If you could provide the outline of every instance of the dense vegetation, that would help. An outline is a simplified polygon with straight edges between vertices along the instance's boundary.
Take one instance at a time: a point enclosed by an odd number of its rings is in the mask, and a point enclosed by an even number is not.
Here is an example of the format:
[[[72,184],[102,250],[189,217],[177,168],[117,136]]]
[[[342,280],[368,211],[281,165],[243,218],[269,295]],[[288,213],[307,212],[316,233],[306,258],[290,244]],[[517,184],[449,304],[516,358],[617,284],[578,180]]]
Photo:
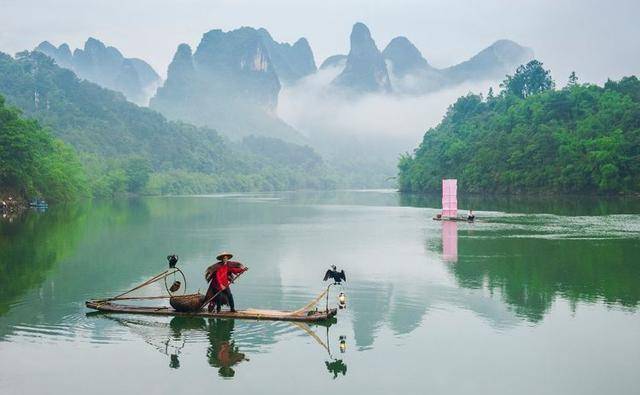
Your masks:
[[[89,191],[93,196],[107,196],[123,193],[193,193],[333,187],[336,183],[325,166],[309,148],[272,139],[262,150],[269,150],[278,145],[287,145],[284,155],[267,155],[257,150],[256,140],[248,140],[245,144],[226,141],[216,131],[179,122],[170,122],[157,112],[129,103],[121,94],[77,78],[71,71],[58,67],[50,58],[39,52],[22,52],[13,57],[0,53],[0,94],[6,95],[7,101],[49,128],[53,134],[76,149],[87,175]],[[308,156],[314,160],[300,163],[297,159]]]
[[[66,200],[87,194],[85,174],[74,150],[59,140],[55,138],[35,121],[22,118],[18,110],[6,107],[4,98],[0,95],[0,184],[5,194],[14,193],[18,196],[46,196],[53,200]]]
[[[556,90],[547,70],[536,60],[519,67],[514,76],[508,76],[501,86],[503,90],[495,97],[491,89],[485,99],[482,95],[470,94],[460,98],[451,106],[443,120],[438,126],[427,131],[422,142],[413,154],[401,157],[399,164],[399,185],[401,190],[419,192],[440,191],[442,178],[459,178],[459,189],[472,192],[535,193],[559,192],[564,193],[640,193],[640,81],[634,76],[608,82],[602,87],[589,84],[579,84],[573,72],[565,89]]]

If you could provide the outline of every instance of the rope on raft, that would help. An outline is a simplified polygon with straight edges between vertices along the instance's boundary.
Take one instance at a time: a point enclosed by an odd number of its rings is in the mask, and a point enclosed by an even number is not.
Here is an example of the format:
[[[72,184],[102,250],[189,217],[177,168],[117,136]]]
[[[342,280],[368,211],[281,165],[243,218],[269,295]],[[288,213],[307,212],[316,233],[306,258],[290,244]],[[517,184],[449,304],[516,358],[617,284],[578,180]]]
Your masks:
[[[327,288],[314,299],[310,302],[301,308],[291,312],[292,315],[299,314],[308,311],[313,307],[316,306],[319,301],[325,296],[329,289]]]
[[[177,272],[182,272],[177,268],[173,268],[173,270],[169,269],[162,272],[154,276],[142,283],[136,286],[131,289],[120,294],[114,297],[96,300],[96,302],[101,303],[118,300],[134,300],[157,299],[168,298],[171,296],[160,296],[138,297],[122,297],[139,289],[163,279]]]

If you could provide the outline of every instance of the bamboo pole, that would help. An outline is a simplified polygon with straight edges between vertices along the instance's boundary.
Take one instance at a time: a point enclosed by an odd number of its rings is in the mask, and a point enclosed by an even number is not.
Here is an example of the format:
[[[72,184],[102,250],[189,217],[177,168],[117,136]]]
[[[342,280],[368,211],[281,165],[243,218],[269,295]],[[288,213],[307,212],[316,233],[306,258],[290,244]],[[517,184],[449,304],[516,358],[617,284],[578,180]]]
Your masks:
[[[128,300],[144,300],[163,299],[167,299],[171,297],[170,295],[165,295],[161,296],[151,296],[143,297],[145,296],[135,297],[129,297],[111,298],[99,300],[102,302],[103,301],[107,301]]]
[[[176,272],[177,270],[166,270],[154,276],[153,276],[144,282],[136,286],[131,289],[120,294],[114,297],[96,300],[96,302],[100,303],[117,300],[147,299],[148,298],[158,298],[156,297],[138,297],[122,298],[123,296],[128,294],[134,291],[144,287],[162,279]]]
[[[290,314],[298,314],[305,311],[309,310],[309,309],[317,304],[328,291],[329,289],[328,287],[327,289],[318,295],[318,296],[301,308],[294,311]]]

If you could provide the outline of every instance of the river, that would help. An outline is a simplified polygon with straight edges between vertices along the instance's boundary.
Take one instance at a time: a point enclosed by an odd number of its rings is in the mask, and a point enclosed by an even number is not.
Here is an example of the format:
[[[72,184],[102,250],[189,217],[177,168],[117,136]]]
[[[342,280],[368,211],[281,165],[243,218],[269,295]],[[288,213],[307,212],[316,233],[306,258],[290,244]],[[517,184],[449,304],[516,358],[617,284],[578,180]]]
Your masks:
[[[402,196],[392,191],[341,191],[142,198],[53,207],[44,213],[29,212],[15,219],[0,221],[0,394],[80,393],[103,394],[151,393],[158,394],[260,393],[273,394],[323,393],[400,394],[637,394],[640,357],[640,202],[636,199],[580,199],[568,198],[510,199],[462,198],[460,206],[475,209],[477,223],[441,223],[432,220],[439,207],[438,197]],[[323,274],[331,263],[346,271],[347,306],[330,325],[299,326],[284,322],[196,319],[91,313],[84,305],[85,299],[115,295],[165,269],[167,254],[178,253],[189,291],[206,290],[203,272],[220,250],[230,250],[251,269],[233,287],[237,308],[295,309],[304,305],[324,289]],[[139,294],[160,294],[163,287],[156,285]]]

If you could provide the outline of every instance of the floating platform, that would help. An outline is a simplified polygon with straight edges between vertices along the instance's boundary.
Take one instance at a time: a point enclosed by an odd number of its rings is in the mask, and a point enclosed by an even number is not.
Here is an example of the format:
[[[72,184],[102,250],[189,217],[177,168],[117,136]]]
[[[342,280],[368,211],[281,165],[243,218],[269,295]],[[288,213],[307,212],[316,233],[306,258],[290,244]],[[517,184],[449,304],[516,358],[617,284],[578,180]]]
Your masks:
[[[442,216],[444,217],[433,217],[433,220],[440,221],[449,221],[468,222],[475,222],[475,218],[474,220],[470,220],[464,217],[448,217]]]
[[[320,311],[313,310],[306,312],[285,311],[273,310],[253,309],[239,310],[234,313],[227,311],[221,311],[220,313],[210,312],[204,310],[193,312],[181,312],[177,311],[171,307],[148,307],[114,304],[116,303],[93,301],[85,301],[86,307],[103,312],[113,313],[132,314],[158,315],[165,316],[182,316],[193,317],[216,318],[242,319],[255,320],[293,321],[302,322],[317,322],[327,320],[334,317],[337,313],[337,309],[333,308],[328,310]]]

